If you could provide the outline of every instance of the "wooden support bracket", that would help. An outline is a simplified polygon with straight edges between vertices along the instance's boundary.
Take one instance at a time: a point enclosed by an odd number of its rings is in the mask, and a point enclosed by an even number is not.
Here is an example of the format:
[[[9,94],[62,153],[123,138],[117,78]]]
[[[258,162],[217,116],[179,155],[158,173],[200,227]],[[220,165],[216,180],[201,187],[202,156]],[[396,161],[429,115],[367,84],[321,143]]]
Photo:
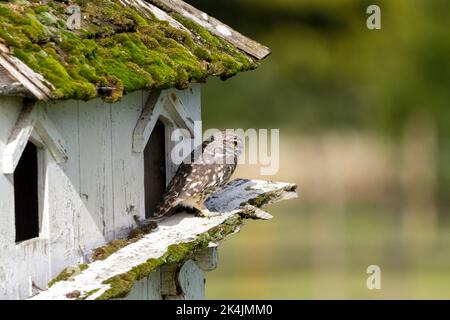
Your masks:
[[[150,94],[144,107],[140,118],[139,119],[134,130],[133,137],[133,151],[137,153],[143,152],[148,141],[159,117],[164,107],[166,100],[166,95],[162,94],[162,90],[153,90]]]
[[[18,163],[29,139],[34,129],[37,118],[37,112],[35,106],[36,102],[32,100],[26,100],[16,123],[5,147],[3,157],[3,174],[13,174]]]
[[[215,247],[210,247],[203,250],[198,253],[194,256],[193,260],[200,269],[207,272],[215,270],[218,266],[218,248],[217,246]]]
[[[67,149],[64,140],[57,130],[54,124],[48,117],[46,113],[43,109],[39,109],[37,105],[37,101],[27,99],[17,120],[4,151],[3,158],[3,174],[13,174],[16,168],[24,150],[34,131],[39,135],[44,145],[50,152],[57,163],[63,162],[67,160]]]
[[[38,112],[38,118],[35,127],[36,131],[43,141],[45,146],[50,152],[57,163],[61,163],[67,161],[68,157],[68,153],[67,149],[66,144],[63,138],[56,128],[54,124],[47,115],[47,114],[44,110],[40,109]]]
[[[188,130],[192,137],[194,136],[194,121],[190,113],[174,90],[170,90],[168,93],[168,97],[167,110],[170,115],[179,128],[183,128]]]
[[[194,133],[194,121],[190,113],[184,105],[182,100],[177,95],[174,90],[165,91],[157,90],[153,90],[149,96],[145,104],[141,115],[135,127],[133,134],[133,151],[137,153],[143,152],[158,119],[164,118],[165,122],[174,123],[176,127],[186,129],[193,137]]]

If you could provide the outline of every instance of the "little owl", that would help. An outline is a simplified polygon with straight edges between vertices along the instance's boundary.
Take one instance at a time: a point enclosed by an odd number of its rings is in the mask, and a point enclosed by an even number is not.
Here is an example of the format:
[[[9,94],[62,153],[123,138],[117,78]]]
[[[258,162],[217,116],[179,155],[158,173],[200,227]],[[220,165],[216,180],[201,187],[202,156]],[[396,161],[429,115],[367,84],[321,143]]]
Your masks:
[[[204,202],[214,193],[223,187],[229,180],[236,169],[238,157],[240,153],[242,141],[236,134],[225,131],[221,131],[214,134],[188,156],[179,167],[176,173],[170,182],[164,195],[155,212],[154,216],[157,218],[172,214],[176,209],[181,208],[189,210],[195,210],[201,216],[206,217],[210,217],[214,215],[204,206]]]

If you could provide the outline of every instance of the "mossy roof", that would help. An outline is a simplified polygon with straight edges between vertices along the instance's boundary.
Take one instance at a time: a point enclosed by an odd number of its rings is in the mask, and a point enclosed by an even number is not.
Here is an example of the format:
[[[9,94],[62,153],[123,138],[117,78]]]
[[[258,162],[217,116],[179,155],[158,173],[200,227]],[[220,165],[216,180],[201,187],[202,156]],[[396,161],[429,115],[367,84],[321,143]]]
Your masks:
[[[69,30],[66,23],[69,17],[67,1],[12,0],[14,1],[0,1],[0,42],[7,46],[11,55],[19,59],[53,85],[52,92],[52,99],[76,99],[87,100],[101,96],[107,101],[114,102],[124,94],[137,90],[157,88],[162,89],[174,87],[180,89],[187,88],[190,82],[205,82],[208,76],[215,76],[226,79],[240,72],[254,69],[258,66],[258,61],[196,23],[173,12],[167,12],[171,17],[179,22],[185,28],[177,28],[168,22],[159,20],[149,12],[144,12],[131,5],[123,5],[124,1],[114,0],[78,0],[70,2],[79,6],[81,10],[82,21],[80,30]]]

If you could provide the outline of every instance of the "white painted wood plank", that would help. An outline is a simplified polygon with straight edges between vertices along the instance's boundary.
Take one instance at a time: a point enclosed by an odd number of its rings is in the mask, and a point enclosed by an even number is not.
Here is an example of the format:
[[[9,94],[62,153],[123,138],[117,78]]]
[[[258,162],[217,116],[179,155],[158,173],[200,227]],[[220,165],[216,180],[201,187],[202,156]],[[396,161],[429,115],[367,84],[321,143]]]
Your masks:
[[[52,279],[63,270],[68,265],[73,265],[84,262],[82,259],[82,245],[79,235],[79,227],[80,213],[84,207],[80,191],[80,173],[78,107],[79,103],[78,101],[71,100],[47,105],[47,113],[48,117],[54,124],[64,140],[66,145],[68,158],[66,163],[56,164],[52,157],[48,159],[46,176],[47,182],[47,201],[44,208],[44,216],[47,216],[50,223],[48,230],[48,237],[50,241],[49,254],[51,258],[50,271]]]
[[[35,106],[35,102],[29,100],[23,107],[21,113],[20,113],[10,136],[7,144],[3,152],[3,173],[8,174],[14,173],[14,171],[27,144],[28,140],[34,129],[37,117],[37,112]]]
[[[1,264],[0,269],[0,299],[17,299],[19,285],[22,281],[18,272],[15,266],[16,257],[15,240],[14,198],[13,177],[9,175],[0,174],[0,242],[1,244],[0,257]],[[4,150],[17,119],[22,109],[22,99],[15,97],[8,97],[0,96],[0,167],[3,166],[3,158]]]
[[[132,150],[134,126],[140,117],[143,107],[143,92],[136,92],[125,96],[120,102],[111,105],[112,123],[112,163],[114,213],[114,228],[116,232],[116,237],[124,236],[135,225],[134,214],[145,220],[144,199],[144,157],[143,153],[136,153]]]
[[[49,267],[48,244],[46,239],[35,238],[21,243],[16,246],[15,271],[17,273],[20,280],[18,284],[18,299],[26,299],[33,293],[32,282],[41,288],[45,288],[50,278]]]
[[[39,108],[38,114],[37,121],[35,125],[35,129],[40,136],[44,142],[46,147],[52,155],[57,163],[59,163],[67,161],[68,155],[67,147],[64,138],[63,138],[53,122],[49,118],[44,108]]]
[[[158,268],[149,276],[148,281],[148,286],[147,284],[148,293],[147,291],[148,300],[160,300],[162,299],[161,292],[161,270],[162,269]]]
[[[87,250],[100,245],[114,238],[114,210],[112,196],[112,166],[111,159],[112,155],[111,118],[111,105],[104,102],[99,99],[96,99],[91,101],[79,104],[79,123],[80,145],[80,194],[83,204],[80,215],[80,222],[81,226],[80,237],[81,242]]]
[[[194,121],[202,121],[201,114],[201,84],[195,83],[191,83],[189,89],[181,91],[178,90],[178,94],[186,107],[189,111]]]

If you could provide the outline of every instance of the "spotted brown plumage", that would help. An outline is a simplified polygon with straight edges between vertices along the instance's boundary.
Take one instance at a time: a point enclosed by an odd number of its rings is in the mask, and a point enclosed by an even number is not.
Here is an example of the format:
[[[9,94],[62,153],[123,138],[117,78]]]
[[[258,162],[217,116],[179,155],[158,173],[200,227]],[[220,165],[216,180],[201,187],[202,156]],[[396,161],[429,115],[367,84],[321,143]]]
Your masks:
[[[207,216],[210,214],[204,204],[208,197],[220,189],[223,185],[227,183],[236,169],[238,157],[240,152],[241,141],[239,137],[233,133],[222,131],[216,133],[210,138],[203,142],[201,146],[192,152],[179,167],[176,173],[170,182],[164,195],[162,200],[157,207],[154,216],[158,218],[163,216],[170,215],[178,207],[198,210],[200,215]]]

